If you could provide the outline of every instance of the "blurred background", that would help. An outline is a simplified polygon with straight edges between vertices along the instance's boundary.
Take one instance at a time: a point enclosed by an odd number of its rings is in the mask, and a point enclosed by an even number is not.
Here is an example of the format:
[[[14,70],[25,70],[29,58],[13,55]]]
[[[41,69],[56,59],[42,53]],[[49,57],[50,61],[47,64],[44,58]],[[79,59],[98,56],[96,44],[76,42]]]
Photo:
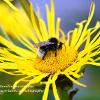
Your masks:
[[[56,18],[59,17],[61,17],[61,25],[62,29],[65,31],[66,35],[68,31],[74,28],[76,23],[88,18],[89,11],[90,5],[92,1],[93,0],[54,0],[55,2],[55,6]],[[84,77],[82,77],[79,81],[87,85],[87,88],[83,88],[75,85],[75,87],[78,87],[79,89],[79,90],[75,96],[74,96],[73,100],[100,100],[100,76],[99,78],[100,72],[100,68],[95,66],[90,66],[89,64],[86,68],[85,72]],[[41,92],[39,96],[38,94],[33,95],[32,93],[28,94],[26,94],[26,93],[20,96],[16,93],[5,93],[1,95],[0,96],[0,100],[19,100],[17,99],[22,100],[20,99],[27,100],[32,100],[36,99],[37,100],[41,100],[42,94]],[[39,6],[41,13],[42,18],[46,21],[45,4],[51,5],[50,4],[50,0],[30,0],[31,3],[32,1],[35,10],[36,12],[37,6]],[[6,84],[12,85],[17,78],[18,80],[18,76],[16,79],[14,76],[9,76],[6,74],[0,73],[0,85],[4,84],[8,85]],[[90,27],[94,26],[95,25],[97,20],[99,20],[100,22],[100,0],[94,0],[94,1],[96,5],[95,13]],[[49,97],[48,100],[52,100],[55,98],[53,98],[51,93],[49,93]],[[0,87],[0,90],[2,90],[2,87]],[[66,100],[64,97],[62,100]],[[19,0],[15,0],[17,1]]]

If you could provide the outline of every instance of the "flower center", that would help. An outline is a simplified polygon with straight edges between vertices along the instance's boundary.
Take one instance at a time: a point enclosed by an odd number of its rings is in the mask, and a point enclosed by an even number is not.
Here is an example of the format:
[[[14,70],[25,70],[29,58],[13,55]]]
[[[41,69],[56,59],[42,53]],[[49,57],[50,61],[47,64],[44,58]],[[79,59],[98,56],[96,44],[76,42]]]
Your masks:
[[[67,47],[65,49],[65,46],[63,46],[62,49],[57,50],[57,54],[55,57],[55,52],[54,51],[50,51],[48,52],[43,60],[37,56],[34,62],[34,68],[42,72],[53,74],[58,71],[58,70],[63,71],[71,65],[73,64],[73,61],[74,63],[77,57],[77,53],[79,53],[73,49],[75,48]]]

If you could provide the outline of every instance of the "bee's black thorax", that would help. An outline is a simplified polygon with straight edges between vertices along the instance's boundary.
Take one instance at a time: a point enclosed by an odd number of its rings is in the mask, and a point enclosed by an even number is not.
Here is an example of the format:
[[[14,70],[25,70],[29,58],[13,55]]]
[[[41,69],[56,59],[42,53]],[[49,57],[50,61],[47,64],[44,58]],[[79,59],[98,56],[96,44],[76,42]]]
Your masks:
[[[54,51],[58,49],[61,49],[62,48],[62,44],[64,43],[60,42],[57,42],[59,41],[55,38],[50,38],[48,41],[52,44],[48,44],[41,46],[40,45],[40,49],[44,51],[51,51],[49,50]]]

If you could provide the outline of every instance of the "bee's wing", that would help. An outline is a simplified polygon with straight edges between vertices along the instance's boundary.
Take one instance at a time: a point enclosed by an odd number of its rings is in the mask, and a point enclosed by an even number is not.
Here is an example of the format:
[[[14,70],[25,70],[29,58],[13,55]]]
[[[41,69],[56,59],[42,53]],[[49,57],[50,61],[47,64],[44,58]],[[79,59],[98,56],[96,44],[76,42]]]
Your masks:
[[[39,46],[43,43],[41,41],[40,43],[36,43],[34,44],[34,48],[36,48],[41,47]]]
[[[42,43],[43,45],[47,45],[54,44],[54,43],[47,41]]]
[[[35,42],[34,47],[37,48],[41,46],[46,46],[51,44],[55,44],[54,43],[47,41],[45,41],[43,42],[36,43]]]
[[[38,47],[46,45],[47,44],[44,40],[44,42],[35,43],[34,46],[35,48],[39,48]]]

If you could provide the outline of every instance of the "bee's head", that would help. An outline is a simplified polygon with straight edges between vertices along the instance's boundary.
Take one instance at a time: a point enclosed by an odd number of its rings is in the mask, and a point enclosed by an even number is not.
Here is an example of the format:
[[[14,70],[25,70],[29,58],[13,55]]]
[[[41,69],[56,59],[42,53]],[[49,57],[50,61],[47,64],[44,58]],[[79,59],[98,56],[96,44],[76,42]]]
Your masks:
[[[62,45],[65,44],[59,41],[58,43],[58,47],[59,49],[62,48]]]
[[[49,43],[50,42],[54,43],[57,47],[59,49],[63,47],[61,46],[65,43],[63,43],[57,39],[53,37],[49,39]]]
[[[53,44],[58,44],[58,40],[57,39],[53,37],[54,38],[50,38],[49,41],[50,42],[55,43]]]

